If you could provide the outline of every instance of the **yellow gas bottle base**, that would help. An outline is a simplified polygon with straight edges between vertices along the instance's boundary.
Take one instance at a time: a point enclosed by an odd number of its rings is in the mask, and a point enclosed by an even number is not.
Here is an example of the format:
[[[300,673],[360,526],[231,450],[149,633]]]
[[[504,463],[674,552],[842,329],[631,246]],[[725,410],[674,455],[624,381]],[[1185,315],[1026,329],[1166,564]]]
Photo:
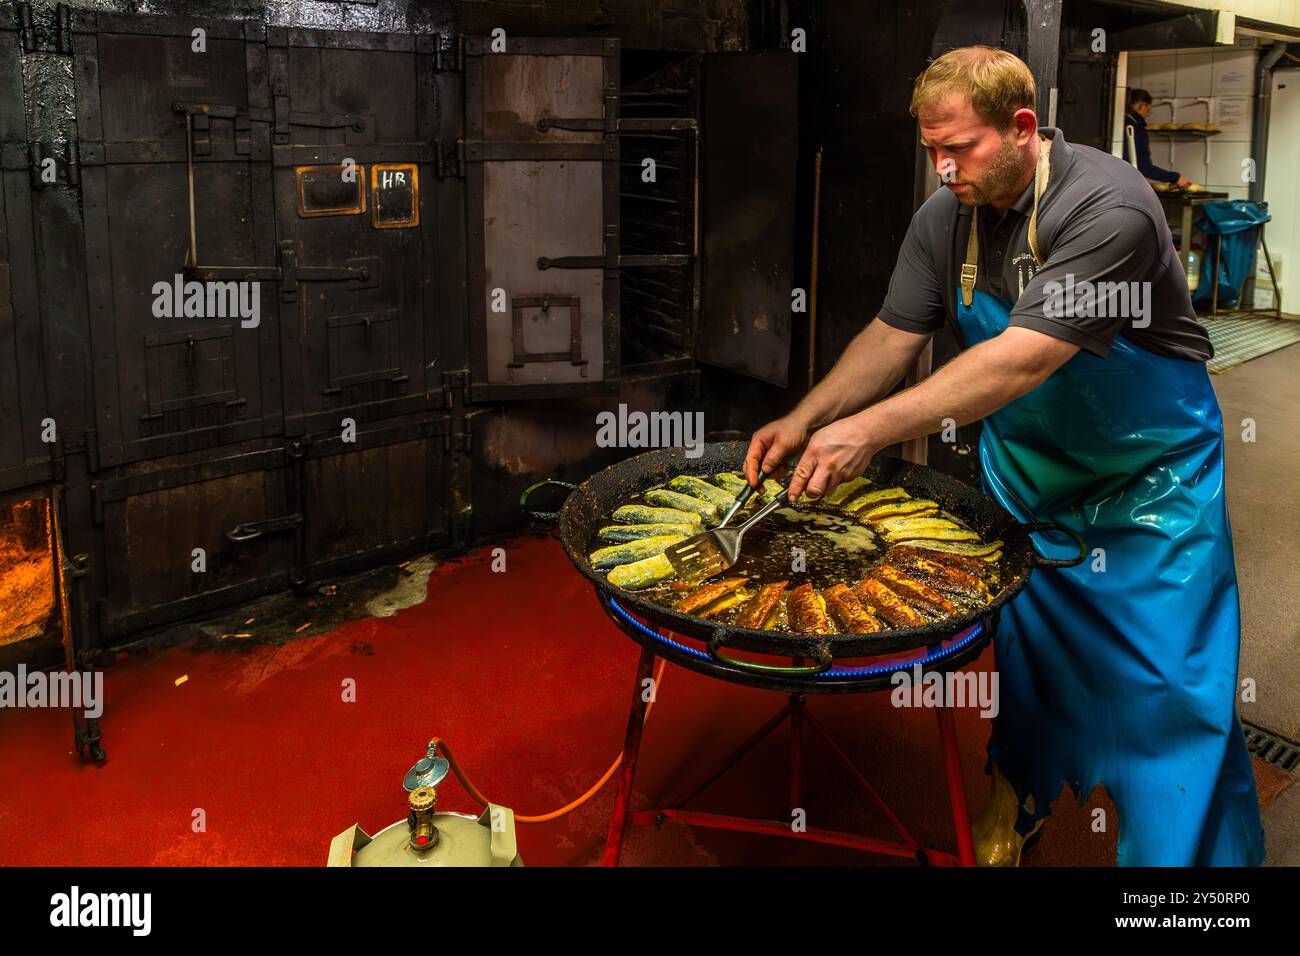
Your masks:
[[[405,819],[397,821],[371,836],[357,824],[332,839],[327,866],[334,867],[475,867],[524,866],[517,850],[514,816],[509,808],[489,804],[477,818],[469,815],[447,812],[436,813],[431,818],[438,838],[427,850],[412,846],[410,825]]]

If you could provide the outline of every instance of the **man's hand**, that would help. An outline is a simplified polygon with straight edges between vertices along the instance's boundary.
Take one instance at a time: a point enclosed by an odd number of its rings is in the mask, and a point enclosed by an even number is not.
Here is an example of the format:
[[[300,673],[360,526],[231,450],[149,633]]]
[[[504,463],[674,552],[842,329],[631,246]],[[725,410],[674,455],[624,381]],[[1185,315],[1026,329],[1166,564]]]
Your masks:
[[[1185,188],[1193,182],[1185,176],[1180,175],[1175,184],[1179,188]]]
[[[755,485],[760,467],[768,476],[777,477],[784,472],[786,459],[803,449],[817,426],[835,421],[859,411],[885,395],[900,381],[929,341],[930,334],[901,331],[876,318],[854,338],[829,374],[802,400],[794,411],[757,431],[752,438],[744,464],[744,471],[751,488]]]
[[[744,473],[751,487],[756,487],[758,471],[762,469],[768,477],[779,477],[785,469],[785,459],[802,450],[807,441],[811,430],[805,420],[795,412],[764,426],[753,435],[744,463]]]
[[[788,496],[793,503],[805,492],[810,498],[819,499],[843,482],[861,475],[870,463],[873,456],[884,446],[879,443],[872,427],[873,414],[868,410],[832,423],[818,430],[809,441],[789,483]]]

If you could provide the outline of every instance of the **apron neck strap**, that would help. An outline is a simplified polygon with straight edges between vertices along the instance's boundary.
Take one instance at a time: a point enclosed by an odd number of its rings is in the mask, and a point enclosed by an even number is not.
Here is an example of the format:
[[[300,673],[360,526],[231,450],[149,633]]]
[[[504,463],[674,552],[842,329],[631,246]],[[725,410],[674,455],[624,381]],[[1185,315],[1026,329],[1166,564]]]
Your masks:
[[[1039,134],[1039,150],[1034,179],[1033,205],[1028,228],[1028,244],[1037,264],[1041,268],[1045,261],[1039,249],[1037,230],[1039,201],[1046,189],[1050,173],[1050,151],[1052,139]],[[960,279],[962,303],[968,308],[972,305],[978,270],[979,247],[978,242],[978,206],[973,206],[965,259],[961,268]]]

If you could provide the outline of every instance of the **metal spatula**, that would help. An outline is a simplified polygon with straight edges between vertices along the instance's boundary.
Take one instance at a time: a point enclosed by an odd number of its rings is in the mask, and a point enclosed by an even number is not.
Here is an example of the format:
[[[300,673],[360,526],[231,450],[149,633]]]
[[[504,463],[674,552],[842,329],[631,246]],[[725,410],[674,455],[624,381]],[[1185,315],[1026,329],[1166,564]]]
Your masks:
[[[764,486],[767,475],[761,468],[757,475],[757,486],[747,485],[729,509],[718,526],[718,528],[725,528],[734,516],[748,501],[753,494]]]
[[[783,489],[771,501],[761,507],[753,516],[737,527],[725,527],[725,520],[729,520],[738,508],[734,505],[724,521],[724,525],[690,538],[666,549],[664,553],[680,577],[690,583],[712,576],[734,565],[738,559],[743,535],[753,526],[779,507],[788,504],[787,491]],[[742,493],[741,505],[749,493]]]

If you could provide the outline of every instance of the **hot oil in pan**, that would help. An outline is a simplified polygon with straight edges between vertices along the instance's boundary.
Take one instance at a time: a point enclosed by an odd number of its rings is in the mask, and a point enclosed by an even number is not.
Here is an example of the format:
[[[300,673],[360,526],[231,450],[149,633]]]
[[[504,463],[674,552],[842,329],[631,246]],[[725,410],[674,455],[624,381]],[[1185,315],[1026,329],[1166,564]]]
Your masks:
[[[738,562],[724,573],[728,577],[741,576],[749,578],[752,586],[780,580],[788,580],[793,584],[810,583],[819,590],[844,581],[854,583],[884,556],[884,547],[872,530],[849,516],[829,511],[780,508],[745,533]],[[802,551],[802,563],[797,565],[798,553]]]
[[[819,590],[840,582],[855,583],[884,558],[887,546],[871,529],[851,516],[832,509],[782,507],[745,533],[737,564],[713,576],[711,580],[740,576],[748,578],[747,588],[752,591],[765,584],[786,579],[792,587],[809,582]],[[671,607],[692,587],[677,579],[639,592],[648,599]],[[733,523],[743,523],[759,506],[755,500],[733,519]],[[738,607],[719,616],[718,620],[729,620],[739,613]],[[798,555],[795,549],[802,549],[802,570],[795,570]],[[645,503],[639,495],[634,503]]]
[[[751,595],[765,584],[785,580],[791,588],[807,582],[820,591],[842,581],[852,586],[883,561],[891,545],[857,517],[823,505],[778,508],[745,534],[737,564],[709,578],[714,581],[738,576],[748,578],[744,591]],[[645,600],[673,608],[685,594],[699,586],[675,578],[637,593]],[[767,623],[770,630],[789,632],[783,601],[777,605],[776,617]],[[740,613],[744,604],[737,604],[711,616],[716,623],[731,623]],[[937,516],[974,531],[968,522],[941,507]],[[1002,590],[996,565],[986,579],[995,596]],[[732,522],[742,524],[759,505],[755,499]],[[629,503],[646,504],[640,494]],[[802,550],[802,562],[796,565],[797,549]]]

